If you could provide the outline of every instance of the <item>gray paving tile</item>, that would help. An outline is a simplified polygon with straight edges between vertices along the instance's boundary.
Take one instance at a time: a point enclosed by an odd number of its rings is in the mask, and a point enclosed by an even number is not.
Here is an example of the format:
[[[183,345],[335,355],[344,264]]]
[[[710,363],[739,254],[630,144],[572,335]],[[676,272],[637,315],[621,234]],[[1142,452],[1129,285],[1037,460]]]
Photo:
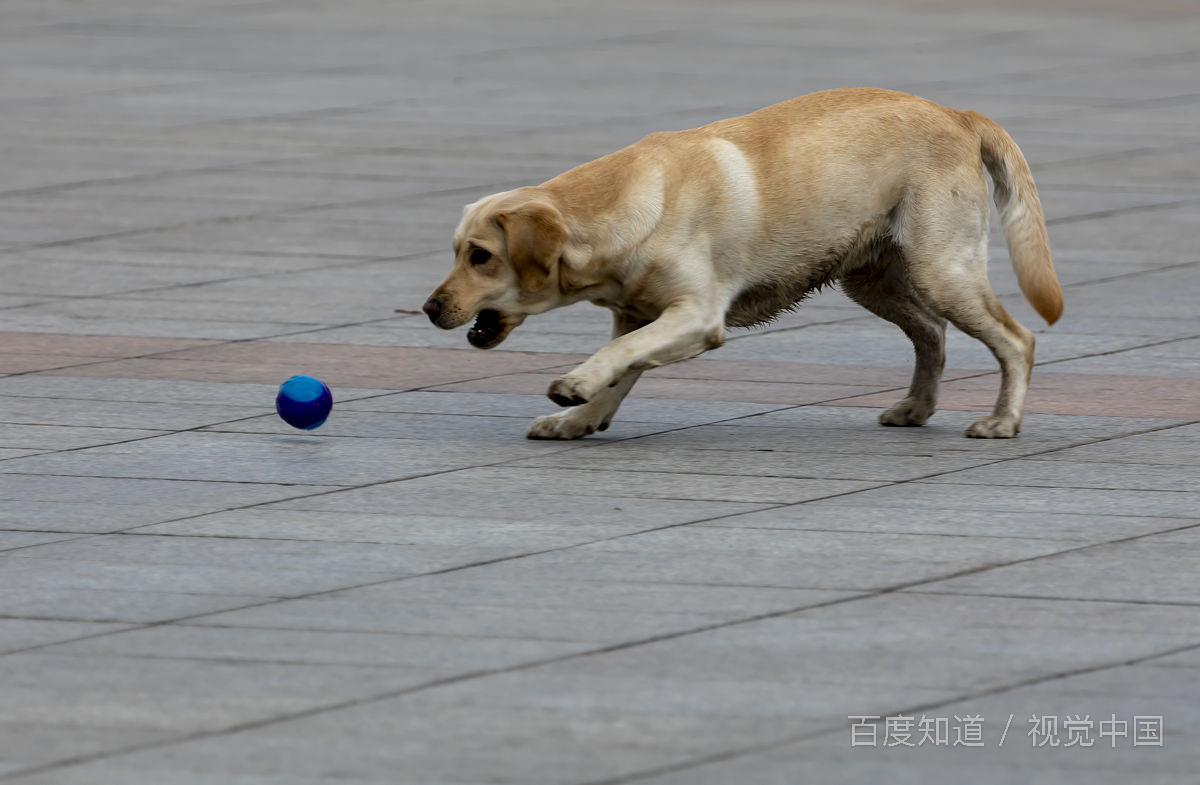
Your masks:
[[[461,557],[464,561],[489,559],[552,548],[564,547],[653,528],[657,523],[632,517],[602,521],[576,521],[565,527],[558,521],[508,519],[500,517],[371,513],[253,508],[212,514],[144,528],[139,531],[152,534],[387,544],[402,545],[433,553],[443,548]]]
[[[472,469],[449,476],[422,478],[405,488],[413,493],[430,492],[453,485],[460,488],[465,484],[493,485],[504,488],[504,493],[519,495],[530,494],[578,497],[614,498],[624,500],[630,513],[639,515],[639,503],[630,500],[650,499],[731,502],[766,504],[792,503],[872,487],[878,483],[843,480],[814,481],[796,478],[719,475],[696,473],[635,472],[592,470],[493,467]]]
[[[1174,428],[1070,448],[1042,455],[1030,456],[1034,460],[1074,462],[1091,462],[1130,467],[1131,473],[1137,474],[1144,467],[1131,465],[1144,465],[1181,468],[1200,465],[1200,458],[1190,442],[1199,430],[1194,426],[1182,426]]]
[[[122,728],[191,732],[216,729],[357,697],[365,697],[421,682],[428,672],[415,668],[262,663],[253,670],[235,662],[215,662],[193,657],[183,659],[55,654],[41,652],[5,656],[3,664],[6,691],[13,699],[0,714],[9,723],[22,717],[34,723],[97,725]],[[100,684],[93,677],[99,667],[106,676]],[[112,711],[114,704],[122,707],[119,714]]]
[[[196,740],[167,749],[142,752],[87,767],[81,772],[59,771],[53,781],[73,785],[82,781],[116,783],[143,777],[188,783],[255,782],[312,783],[312,771],[334,769],[348,782],[477,785],[494,782],[535,785],[586,781],[687,760],[734,739],[771,738],[808,725],[797,719],[782,727],[779,720],[726,718],[719,728],[711,719],[678,713],[626,714],[595,709],[587,711],[491,706],[434,706],[392,701],[265,728],[224,741]],[[219,780],[194,779],[196,772],[217,772]]]
[[[1198,641],[1200,609],[1183,607],[896,593],[862,598],[630,648],[542,666],[536,674],[564,678],[673,682],[670,692],[690,694],[708,684],[743,683],[750,687],[774,684],[794,698],[797,713],[844,720],[852,705],[819,707],[801,698],[809,688],[874,685],[884,688],[894,684],[966,694],[982,692],[1052,673],[1087,668],[1155,654]]]
[[[1044,539],[1096,543],[1170,530],[1190,524],[1195,518],[1147,517],[1091,514],[1086,512],[1066,513],[1044,512],[1035,514],[997,510],[888,505],[870,506],[859,503],[850,496],[731,516],[696,526],[875,532],[901,534],[925,534],[955,537]]]
[[[1056,369],[1064,372],[1087,373],[1137,374],[1177,377],[1192,379],[1200,377],[1200,338],[1192,338],[1111,355],[1081,358],[1062,363]],[[1200,390],[1200,381],[1195,387]]]
[[[493,605],[499,607],[556,609],[565,614],[579,610],[706,614],[723,621],[817,605],[852,596],[853,592],[740,585],[694,584],[673,583],[659,580],[559,579],[531,572],[514,576],[495,565],[452,573],[416,577],[409,580],[350,589],[330,595],[331,600],[407,603],[416,606],[427,604]]]
[[[365,400],[349,402],[340,410],[533,418],[550,412],[545,395],[500,395],[476,393],[413,391],[380,396]],[[640,398],[635,395],[623,403],[613,428],[623,422],[646,422],[693,425],[773,410],[778,405],[737,402],[676,400],[657,398]]]
[[[775,451],[769,448],[753,448],[754,438],[748,438],[727,450],[637,444],[612,445],[615,449],[592,449],[524,459],[510,464],[515,467],[535,467],[599,471],[652,472],[656,474],[692,474],[833,479],[890,482],[912,479],[989,462],[988,456],[945,453],[920,455],[857,455],[816,451]],[[737,436],[743,436],[747,429],[738,429]],[[830,490],[835,493],[841,489],[834,485]]]
[[[1103,545],[1025,563],[1006,566],[980,574],[963,576],[925,585],[919,589],[940,592],[1121,601],[1131,602],[1197,604],[1197,576],[1192,566],[1200,548],[1196,541],[1184,542],[1149,537],[1140,540]]]
[[[93,400],[46,397],[39,398],[12,396],[3,398],[3,412],[0,416],[6,423],[24,425],[51,425],[81,427],[127,428],[142,430],[183,430],[262,414],[272,406],[268,401],[259,407]]]
[[[50,376],[28,375],[0,379],[0,395],[27,397],[121,402],[135,402],[271,408],[278,389],[277,385],[223,382],[183,381],[164,379],[131,379],[60,375]],[[339,404],[362,396],[379,395],[377,390],[337,387],[335,402]],[[0,426],[0,438],[13,426]]]
[[[301,435],[279,434],[263,437],[234,434],[185,432],[130,444],[95,447],[78,451],[13,459],[0,464],[0,471],[20,473],[102,477],[153,478],[194,481],[346,486],[386,481],[456,468],[454,463],[431,461],[426,448],[416,441],[372,440],[363,442]]]
[[[223,483],[134,478],[102,478],[0,473],[0,505],[12,515],[3,523],[7,529],[82,531],[112,531],[194,515],[309,495],[333,489],[337,486],[276,485],[238,482]]]
[[[575,579],[808,588],[863,591],[928,580],[956,573],[1052,553],[1066,548],[1066,543],[1043,540],[984,539],[877,533],[742,529],[709,527],[684,527],[657,531],[562,551],[537,555],[515,562],[493,565],[488,571],[514,579],[529,577],[557,580]]]
[[[33,722],[25,719],[20,721],[0,722],[0,774],[27,770],[34,767],[51,766],[59,761],[113,751],[170,738],[174,734],[161,730],[106,726],[101,723],[86,725],[65,723],[61,724]],[[53,768],[50,777],[71,775]]]
[[[934,483],[940,482],[966,485],[977,484],[1034,487],[1120,489],[1152,491],[1200,492],[1200,476],[1194,466],[1086,462],[1064,459],[1055,460],[1011,460],[997,465],[957,471],[923,481]]]
[[[20,531],[14,531],[0,528],[0,551],[25,548],[53,542],[71,539],[71,535],[59,533]]]
[[[145,438],[162,434],[166,432],[141,429],[76,426],[62,426],[0,423],[0,442],[5,448],[42,451],[53,450],[66,450]],[[11,382],[27,377],[0,378],[0,383]]]
[[[204,618],[205,622],[227,626],[336,631],[373,632],[471,637],[509,637],[534,640],[609,645],[629,642],[708,626],[716,622],[712,614],[672,610],[610,609],[583,608],[566,611],[562,608],[474,603],[428,602],[418,606],[396,601],[364,599],[329,599],[293,600],[269,606],[215,613]]]
[[[309,326],[320,326],[317,321],[304,321],[302,316],[291,322],[273,322],[253,319],[242,321],[223,318],[219,308],[197,306],[186,319],[178,315],[178,309],[149,301],[108,298],[59,300],[45,305],[35,305],[5,313],[4,325],[8,329],[17,331],[91,335],[100,330],[107,335],[157,337],[198,338],[221,340],[242,340],[267,337]]]
[[[101,633],[114,632],[123,629],[125,625],[110,623],[57,621],[42,619],[0,618],[0,652],[6,653],[32,647],[39,647]]]
[[[915,482],[857,493],[847,503],[871,506],[890,505],[907,508],[915,506],[950,510],[1014,512],[1035,515],[1047,513],[1085,514],[1095,516],[1146,516],[1189,519],[1195,516],[1198,494],[1175,491],[1144,491],[1083,488],[1054,488],[999,486]]]
[[[238,663],[262,663],[419,668],[447,676],[513,666],[568,655],[589,648],[587,643],[499,638],[391,634],[378,632],[325,631],[170,625],[132,630],[123,633],[63,643],[46,650],[51,653],[187,659],[201,657],[207,661]]]
[[[96,578],[97,569],[83,574],[64,577],[62,572],[50,572],[40,584],[35,580],[28,586],[6,587],[0,591],[0,615],[23,618],[84,622],[151,623],[244,607],[269,601],[273,598],[263,595],[237,594],[220,586],[209,586],[211,593],[191,591],[195,585],[177,588],[158,575],[137,584],[127,574],[123,579],[106,581]],[[165,585],[157,587],[150,585],[155,578]]]

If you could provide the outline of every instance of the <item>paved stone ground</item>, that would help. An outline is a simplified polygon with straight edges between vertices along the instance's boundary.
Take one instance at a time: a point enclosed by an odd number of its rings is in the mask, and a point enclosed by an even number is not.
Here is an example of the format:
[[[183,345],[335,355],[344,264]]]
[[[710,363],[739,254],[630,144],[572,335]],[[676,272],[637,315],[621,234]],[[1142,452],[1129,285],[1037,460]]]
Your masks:
[[[1078,2],[944,5],[913,3],[466,1],[3,0],[0,36],[0,780],[27,785],[412,785],[924,783],[1195,782],[1200,771],[1200,249],[1200,14],[1193,0],[1107,1],[1101,14]],[[647,375],[606,435],[567,445],[525,441],[526,419],[550,411],[546,381],[603,342],[608,316],[586,306],[531,319],[499,352],[476,353],[414,312],[448,266],[448,240],[461,205],[484,193],[541,179],[656,130],[689,127],[819,88],[865,84],[897,88],[995,116],[1023,145],[1040,184],[1068,306],[1060,324],[1042,330],[1025,434],[1007,443],[963,440],[960,429],[995,397],[996,366],[980,345],[954,335],[942,411],[923,429],[880,429],[874,415],[907,384],[910,349],[898,331],[829,292],[765,331],[739,332],[708,357]],[[333,384],[338,404],[328,425],[311,435],[288,429],[272,413],[274,386],[301,371]],[[896,746],[899,716],[944,720],[951,745],[981,717],[983,746]],[[1041,327],[1019,296],[998,235],[991,277],[1018,319]],[[1163,717],[1163,746],[1134,745],[1134,716]],[[1058,718],[1057,745],[1033,746],[1031,715]],[[1074,717],[1089,717],[1091,746],[1067,746]],[[1129,735],[1099,737],[1115,718]]]

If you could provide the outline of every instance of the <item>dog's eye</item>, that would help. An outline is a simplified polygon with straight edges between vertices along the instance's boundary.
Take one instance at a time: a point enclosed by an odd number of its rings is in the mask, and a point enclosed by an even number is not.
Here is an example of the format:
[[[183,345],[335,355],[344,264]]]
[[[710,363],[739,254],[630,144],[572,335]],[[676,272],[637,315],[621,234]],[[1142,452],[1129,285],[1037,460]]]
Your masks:
[[[469,260],[472,265],[481,265],[486,263],[492,258],[492,254],[487,250],[480,248],[474,248],[469,255]]]

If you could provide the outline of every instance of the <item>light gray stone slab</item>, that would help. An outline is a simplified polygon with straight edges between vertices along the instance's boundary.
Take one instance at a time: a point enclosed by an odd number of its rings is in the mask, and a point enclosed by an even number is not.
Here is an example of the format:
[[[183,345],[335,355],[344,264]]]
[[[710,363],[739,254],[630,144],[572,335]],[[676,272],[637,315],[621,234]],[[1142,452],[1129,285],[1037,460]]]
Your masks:
[[[717,620],[710,614],[674,610],[610,609],[583,608],[567,610],[552,607],[488,604],[485,599],[476,603],[425,603],[418,605],[390,600],[321,598],[291,600],[281,603],[206,616],[203,622],[227,626],[336,631],[373,632],[494,638],[499,637],[609,645],[624,643],[710,626]]]
[[[6,524],[0,524],[6,528],[0,528],[0,551],[6,551],[16,549],[22,549],[64,540],[71,539],[71,535],[57,533],[7,530]]]
[[[925,585],[920,589],[937,592],[985,594],[1025,597],[1040,597],[1197,605],[1197,573],[1192,567],[1200,549],[1200,543],[1165,540],[1150,537],[1133,541],[1101,545],[1073,552]]]
[[[0,448],[0,461],[11,458],[22,457],[29,455],[36,454],[39,450],[24,450],[8,448]]]
[[[389,701],[248,732],[223,741],[199,739],[160,750],[151,750],[88,766],[81,775],[69,770],[54,773],[61,779],[29,781],[41,785],[54,780],[64,785],[128,783],[144,777],[193,785],[286,783],[290,785],[315,785],[311,771],[334,768],[349,783],[379,783],[481,785],[490,781],[534,785],[587,781],[685,761],[738,740],[778,738],[813,726],[802,720],[726,718],[722,721],[676,713],[619,713],[597,709],[550,709],[461,705],[440,706],[409,702]],[[219,779],[196,778],[195,772],[217,772]]]
[[[357,441],[285,434],[266,436],[187,432],[124,445],[102,446],[79,451],[14,459],[0,464],[0,470],[19,473],[104,477],[147,478],[194,481],[346,486],[386,481],[456,468],[452,462],[440,462],[418,443],[389,440]]]
[[[533,418],[552,411],[553,405],[544,395],[502,395],[478,393],[413,391],[381,396],[347,403],[341,410]],[[779,405],[715,401],[695,401],[637,397],[635,393],[623,403],[612,427],[624,422],[663,423],[693,426],[698,424],[775,410]]]
[[[5,448],[42,451],[66,450],[145,438],[162,434],[166,432],[132,428],[114,428],[79,426],[64,426],[0,423],[0,442]],[[20,379],[37,377],[9,377],[0,379],[0,383],[15,382]]]
[[[483,560],[547,549],[564,547],[653,528],[657,523],[632,517],[619,520],[562,522],[462,516],[291,510],[261,507],[213,514],[144,528],[138,531],[157,534],[404,545],[432,554],[442,549],[465,560]]]
[[[876,533],[740,529],[708,527],[685,527],[662,530],[557,552],[536,555],[519,561],[494,565],[488,571],[515,579],[525,577],[628,581],[657,581],[685,584],[742,585],[863,591],[925,581],[957,573],[1053,553],[1068,548],[1066,543],[1043,540],[983,539]]]
[[[210,587],[214,593],[197,593],[188,585],[178,588],[165,581],[165,586],[155,587],[151,585],[154,580],[161,580],[161,574],[152,576],[142,583],[135,583],[128,573],[122,580],[106,582],[94,579],[98,571],[91,569],[90,574],[72,575],[69,579],[53,572],[40,582],[31,580],[31,585],[11,587],[0,590],[0,613],[5,616],[79,622],[152,623],[216,612],[272,601],[270,597],[260,595],[234,594],[220,586]]]
[[[733,475],[738,476],[808,478],[890,482],[908,480],[979,464],[989,460],[987,456],[958,454],[942,451],[935,455],[856,455],[816,451],[775,451],[768,448],[753,448],[753,438],[738,441],[725,450],[677,447],[632,444],[531,458],[514,462],[511,466],[664,473],[699,473],[717,476]],[[747,429],[737,429],[736,436],[743,436]]]
[[[197,305],[185,318],[178,310],[151,301],[108,298],[58,300],[52,303],[13,310],[5,315],[5,327],[16,331],[92,335],[100,331],[108,335],[150,337],[196,338],[218,340],[245,340],[270,337],[299,329],[324,326],[315,321],[303,321],[302,317],[290,322],[276,322],[253,320],[240,321],[224,318],[219,308],[211,305]]]
[[[278,385],[223,382],[181,381],[164,379],[110,378],[26,375],[0,379],[0,395],[25,397],[125,402],[135,402],[271,408],[278,390]],[[365,396],[379,395],[377,390],[336,387],[335,404]],[[11,426],[0,426],[0,439],[4,435]]]
[[[211,501],[206,504],[165,502],[159,505],[149,500],[141,504],[35,501],[0,499],[0,518],[6,531],[48,531],[67,533],[106,533],[178,519],[227,508],[228,501],[215,492]],[[64,485],[70,485],[75,478],[64,479]]]
[[[471,636],[406,635],[377,632],[326,631],[171,625],[147,628],[60,644],[46,650],[52,654],[76,654],[189,659],[199,656],[208,661],[236,663],[293,664],[419,668],[450,675],[510,667],[572,654],[590,647],[585,643]]]
[[[1198,433],[1196,427],[1181,427],[1130,436],[1071,448],[1043,455],[1031,456],[1033,460],[1076,462],[1094,462],[1128,467],[1131,473],[1135,474],[1147,467],[1183,468],[1200,466],[1200,457],[1192,441]]]
[[[863,491],[847,499],[847,503],[870,506],[893,505],[900,508],[925,507],[948,510],[1013,512],[1034,515],[1048,513],[1085,514],[1096,516],[1144,516],[1191,519],[1197,510],[1197,494],[1174,491],[1143,491],[1084,488],[1053,488],[1000,486],[915,482],[886,488]]]
[[[1063,363],[1055,369],[1063,372],[1161,376],[1200,379],[1200,338],[1191,338],[1132,350],[1115,354],[1080,358]],[[1200,392],[1200,380],[1194,386]]]
[[[1101,463],[1064,460],[1012,460],[996,465],[966,469],[923,480],[932,483],[940,482],[967,485],[973,484],[1030,487],[1120,489],[1140,491],[1171,491],[1200,494],[1200,473],[1195,466],[1183,465],[1132,464],[1112,462]]]
[[[179,517],[331,491],[335,486],[276,485],[234,482],[220,483],[177,481],[155,479],[68,477],[15,474],[0,474],[0,499],[18,502],[45,502],[53,505],[76,504],[94,506],[93,514],[100,518],[107,514],[122,515],[123,508],[131,508],[136,515],[142,506],[156,511],[155,515],[167,508]],[[119,518],[109,523],[119,524]]]
[[[21,717],[37,723],[96,725],[106,724],[110,727],[191,732],[216,729],[374,694],[420,683],[430,672],[415,668],[261,663],[252,670],[237,662],[208,661],[200,657],[166,658],[55,654],[40,651],[4,657],[5,689],[10,698],[0,714],[9,723]],[[97,669],[103,669],[104,681],[95,680]]]
[[[114,632],[126,629],[124,625],[110,623],[54,621],[42,619],[0,618],[0,651],[6,653],[32,647],[40,647],[103,633]]]
[[[129,428],[141,430],[183,430],[262,414],[273,405],[269,400],[259,407],[93,400],[78,400],[69,398],[8,396],[3,399],[3,418],[7,423],[25,425],[53,425],[78,427]]]
[[[489,605],[497,607],[555,609],[564,614],[580,611],[636,612],[706,614],[716,623],[765,614],[785,612],[837,601],[852,596],[854,592],[738,585],[672,583],[658,580],[558,579],[531,571],[525,575],[514,575],[495,566],[481,566],[472,570],[436,575],[418,576],[407,580],[349,589],[331,594],[331,600],[346,601],[383,602],[420,606],[432,603],[439,605]]]
[[[517,492],[480,487],[464,480],[452,487],[444,481],[429,486],[425,480],[410,480],[402,483],[350,489],[335,494],[313,495],[271,506],[267,509],[427,516],[536,523],[551,523],[559,525],[625,523],[634,521],[651,526],[663,526],[708,519],[760,509],[767,505],[727,501],[705,501],[655,498],[619,499],[603,496],[581,496],[568,494]]]
[[[40,778],[46,776],[52,777],[73,776],[79,772],[52,768],[56,762],[83,756],[107,753],[171,738],[174,734],[166,731],[140,728],[118,728],[99,723],[88,725],[65,723],[37,723],[27,720],[0,722],[0,775],[47,766],[52,767],[48,775],[34,775]]]
[[[642,471],[629,472],[619,471],[495,467],[472,469],[446,476],[421,478],[405,488],[413,493],[430,493],[452,486],[493,485],[503,488],[505,494],[530,494],[555,496],[611,498],[621,501],[632,514],[638,514],[640,499],[680,500],[761,504],[792,503],[872,487],[878,483],[843,480],[808,480],[783,477],[764,477],[681,473],[673,474]]]
[[[1041,539],[1097,543],[1160,532],[1168,532],[1190,524],[1195,518],[1149,517],[1042,512],[1037,514],[991,510],[943,509],[918,506],[865,506],[850,496],[842,497],[730,516],[714,521],[694,525],[709,527],[851,531],[903,534],[925,534],[955,537]]]

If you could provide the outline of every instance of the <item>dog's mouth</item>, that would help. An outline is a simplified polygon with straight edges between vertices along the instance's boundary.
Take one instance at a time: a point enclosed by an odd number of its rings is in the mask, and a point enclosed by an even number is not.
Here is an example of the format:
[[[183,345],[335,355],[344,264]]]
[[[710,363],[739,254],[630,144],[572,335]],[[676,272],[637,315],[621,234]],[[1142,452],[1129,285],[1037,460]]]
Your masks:
[[[490,349],[502,342],[513,328],[519,324],[520,320],[510,320],[496,310],[486,309],[479,312],[473,325],[467,333],[468,342],[473,346],[480,349]]]

